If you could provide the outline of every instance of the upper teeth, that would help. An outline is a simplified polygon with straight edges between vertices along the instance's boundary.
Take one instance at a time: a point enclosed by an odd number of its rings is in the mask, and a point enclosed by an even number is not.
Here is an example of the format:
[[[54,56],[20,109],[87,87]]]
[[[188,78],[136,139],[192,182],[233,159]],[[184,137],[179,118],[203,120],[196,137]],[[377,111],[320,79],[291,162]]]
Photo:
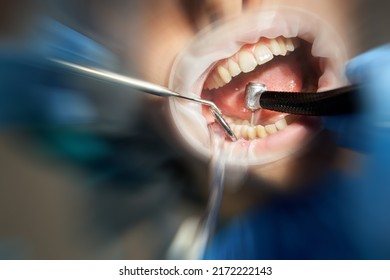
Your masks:
[[[253,71],[257,65],[261,65],[266,63],[273,59],[274,57],[279,55],[284,56],[290,52],[293,52],[297,46],[297,42],[291,38],[278,37],[273,39],[261,38],[258,43],[254,44],[251,48],[242,49],[233,56],[223,60],[213,69],[205,83],[205,89],[215,89],[223,86],[229,83],[233,77],[237,76],[242,72],[247,73]]]

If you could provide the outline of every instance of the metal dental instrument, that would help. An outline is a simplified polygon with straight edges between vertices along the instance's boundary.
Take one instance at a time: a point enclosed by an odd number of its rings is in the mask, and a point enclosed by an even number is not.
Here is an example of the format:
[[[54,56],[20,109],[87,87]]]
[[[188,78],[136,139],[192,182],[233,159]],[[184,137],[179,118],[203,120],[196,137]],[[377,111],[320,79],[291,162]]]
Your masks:
[[[263,92],[266,91],[266,87],[264,84],[256,83],[248,83],[246,87],[245,98],[245,102],[248,108],[252,111],[251,115],[251,119],[250,123],[252,127],[254,125],[254,121],[255,111],[261,108],[260,105],[260,98]]]
[[[279,112],[299,115],[318,116],[349,114],[357,113],[361,111],[358,102],[358,92],[361,86],[353,85],[321,92],[290,92],[268,91],[264,84],[254,83],[248,83],[246,87],[246,106],[253,111],[260,109],[265,109]]]
[[[103,80],[130,87],[133,89],[138,90],[145,93],[154,95],[162,97],[174,97],[184,99],[204,105],[210,107],[210,111],[214,116],[217,122],[222,126],[226,133],[232,141],[236,141],[237,139],[232,130],[228,124],[224,119],[221,111],[213,102],[197,98],[190,97],[181,95],[164,87],[151,83],[122,75],[104,70],[101,69],[83,66],[65,61],[56,59],[50,59],[51,61],[61,65],[69,69],[95,78],[99,78],[103,79]]]

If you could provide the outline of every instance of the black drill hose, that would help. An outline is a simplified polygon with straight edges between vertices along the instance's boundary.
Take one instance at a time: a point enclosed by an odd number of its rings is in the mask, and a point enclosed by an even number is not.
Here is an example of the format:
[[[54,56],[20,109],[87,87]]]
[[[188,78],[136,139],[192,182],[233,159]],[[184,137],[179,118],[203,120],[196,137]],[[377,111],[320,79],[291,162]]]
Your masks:
[[[359,97],[358,93],[360,86],[353,86],[348,86],[332,90],[321,92],[307,92],[309,93],[301,92],[286,92],[266,91],[262,93],[260,100],[260,106],[264,109],[299,115],[318,116],[349,114],[360,112],[360,107],[358,103]]]

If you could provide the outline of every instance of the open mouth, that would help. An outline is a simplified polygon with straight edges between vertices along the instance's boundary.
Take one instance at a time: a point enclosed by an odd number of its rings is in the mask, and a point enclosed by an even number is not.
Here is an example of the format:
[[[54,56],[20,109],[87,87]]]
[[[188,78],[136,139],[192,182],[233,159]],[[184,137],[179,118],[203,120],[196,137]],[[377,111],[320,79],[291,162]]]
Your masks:
[[[200,37],[176,62],[171,80],[170,87],[182,93],[199,97],[214,102],[220,109],[239,140],[233,143],[226,139],[226,143],[231,159],[237,163],[238,159],[246,164],[260,164],[277,160],[299,150],[309,142],[321,128],[320,119],[315,117],[301,117],[264,110],[253,112],[245,106],[245,87],[249,82],[264,83],[270,91],[314,92],[344,85],[344,78],[340,73],[346,59],[344,48],[333,31],[317,18],[312,15],[289,9],[279,9],[249,15],[239,22],[230,22]],[[213,117],[206,108],[178,101],[171,101],[171,109],[173,118],[182,135],[194,150],[206,153],[210,144],[206,125],[213,121]]]
[[[254,113],[245,106],[245,87],[249,82],[253,82],[266,84],[269,90],[300,92],[312,92],[317,90],[319,77],[323,74],[320,65],[325,63],[324,58],[312,57],[311,52],[311,44],[298,38],[286,38],[282,36],[273,39],[261,38],[257,43],[244,45],[239,51],[232,56],[218,62],[209,73],[205,81],[201,96],[204,99],[212,101],[222,110],[229,124],[238,138],[249,140],[264,138],[283,130],[298,117],[265,110],[258,110]],[[209,115],[208,111],[204,110],[204,114]]]

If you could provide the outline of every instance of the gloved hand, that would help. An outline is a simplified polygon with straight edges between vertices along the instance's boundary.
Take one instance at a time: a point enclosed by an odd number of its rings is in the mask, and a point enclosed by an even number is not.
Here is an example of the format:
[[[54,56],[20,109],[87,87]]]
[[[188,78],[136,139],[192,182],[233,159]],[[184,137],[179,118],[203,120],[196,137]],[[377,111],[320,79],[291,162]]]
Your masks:
[[[352,60],[347,66],[346,73],[349,79],[353,83],[363,83],[367,85],[367,89],[366,92],[362,92],[362,99],[367,108],[368,116],[373,123],[373,129],[380,127],[384,128],[390,120],[389,103],[390,105],[390,95],[386,93],[390,90],[390,44],[388,44],[376,49],[372,50],[361,55]]]
[[[102,117],[102,109],[97,107],[98,105],[105,106],[108,102],[95,102],[85,89],[90,88],[87,83],[80,78],[72,76],[47,59],[50,58],[60,59],[75,63],[107,69],[113,69],[117,67],[117,61],[112,53],[99,44],[78,32],[52,19],[43,17],[39,19],[34,34],[27,38],[25,43],[15,42],[9,42],[0,46],[0,131],[18,129],[26,130],[39,137],[41,142],[46,141],[43,146],[50,151],[78,162],[91,162],[110,153],[110,150],[104,142],[93,134],[92,130],[80,130],[81,127],[99,123]],[[107,99],[113,98],[111,95],[107,95]],[[111,111],[104,107],[106,112]]]
[[[70,84],[70,79],[53,69],[57,66],[49,62],[46,58],[54,58],[85,65],[101,67],[105,69],[113,69],[117,64],[115,58],[108,50],[92,40],[60,23],[48,18],[41,18],[37,26],[35,35],[28,38],[26,44],[14,43],[4,44],[0,49],[0,127],[39,124],[81,124],[93,122],[95,115],[94,109],[89,100]]]
[[[386,125],[390,120],[390,113],[388,109],[390,102],[390,95],[386,94],[390,87],[389,77],[390,69],[390,44],[369,51],[355,58],[348,63],[346,67],[346,73],[347,77],[352,84],[362,84],[363,87],[358,98],[363,110],[362,114],[327,117],[323,117],[324,125],[326,129],[336,133],[339,146],[354,150],[366,152],[372,149],[372,142],[380,126]]]

